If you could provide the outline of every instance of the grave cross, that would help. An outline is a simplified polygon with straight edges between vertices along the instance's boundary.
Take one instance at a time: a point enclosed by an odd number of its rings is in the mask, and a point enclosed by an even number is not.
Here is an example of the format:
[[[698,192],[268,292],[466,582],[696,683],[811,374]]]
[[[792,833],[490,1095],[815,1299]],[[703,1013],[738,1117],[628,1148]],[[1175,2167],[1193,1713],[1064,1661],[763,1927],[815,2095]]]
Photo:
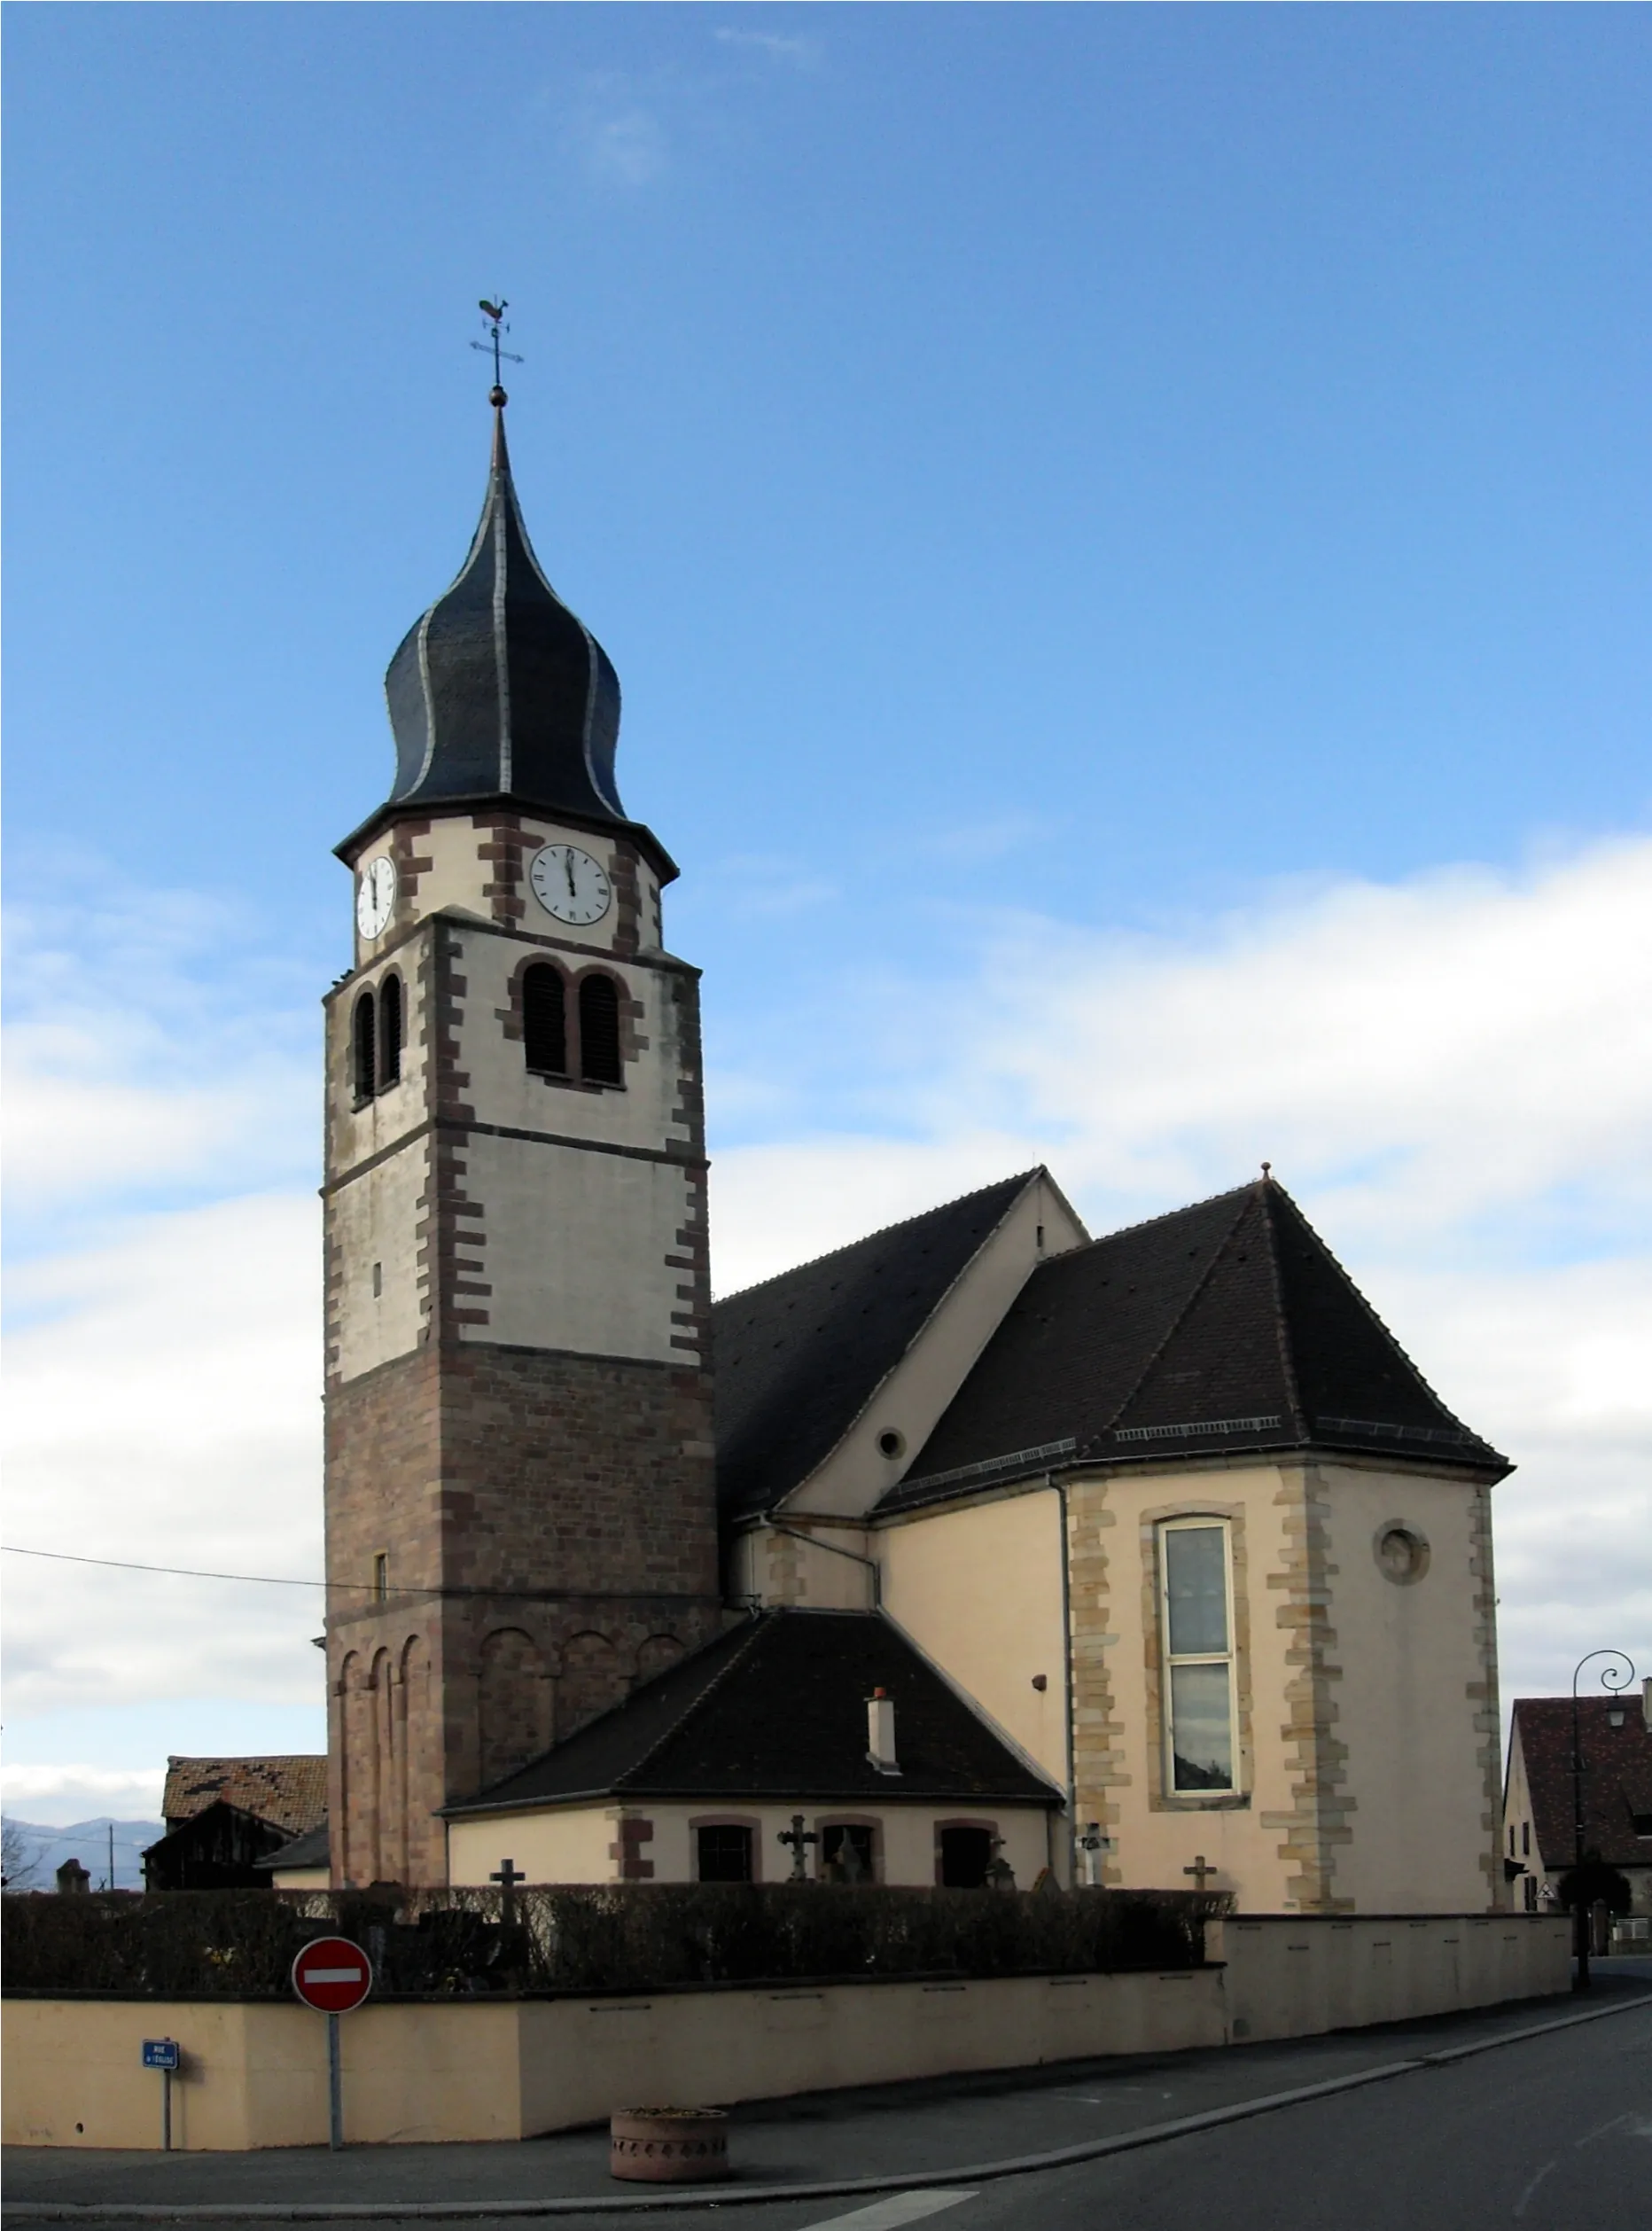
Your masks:
[[[517,1885],[527,1880],[526,1875],[515,1869],[513,1859],[504,1858],[501,1868],[490,1874],[489,1880],[502,1886],[502,1920],[505,1926],[513,1925],[515,1921],[514,1891]]]
[[[820,1841],[817,1832],[805,1829],[803,1814],[799,1814],[791,1816],[791,1829],[777,1832],[777,1840],[792,1850],[791,1881],[807,1881],[807,1847]]]
[[[1207,1878],[1212,1878],[1220,1870],[1206,1861],[1203,1854],[1196,1854],[1194,1864],[1182,1869],[1184,1875],[1193,1876],[1196,1880],[1196,1888],[1202,1893],[1205,1888]]]

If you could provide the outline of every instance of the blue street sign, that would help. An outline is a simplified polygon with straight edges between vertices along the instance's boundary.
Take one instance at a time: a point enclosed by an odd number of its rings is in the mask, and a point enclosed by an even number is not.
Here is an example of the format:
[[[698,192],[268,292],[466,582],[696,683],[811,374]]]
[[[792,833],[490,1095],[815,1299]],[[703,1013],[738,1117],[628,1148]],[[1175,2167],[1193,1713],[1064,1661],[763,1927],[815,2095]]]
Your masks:
[[[142,2063],[144,2067],[171,2071],[178,2070],[180,2048],[177,2041],[168,2039],[145,2039],[142,2045]]]

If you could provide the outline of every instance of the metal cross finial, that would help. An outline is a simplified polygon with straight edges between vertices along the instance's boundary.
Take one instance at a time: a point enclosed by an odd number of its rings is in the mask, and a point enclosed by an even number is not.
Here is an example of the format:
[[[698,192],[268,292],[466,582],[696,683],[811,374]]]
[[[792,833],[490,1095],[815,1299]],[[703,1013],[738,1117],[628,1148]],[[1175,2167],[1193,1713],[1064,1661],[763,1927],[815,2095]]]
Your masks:
[[[505,321],[506,301],[503,296],[495,302],[482,298],[478,306],[490,324],[490,337],[487,341],[472,340],[471,347],[485,353],[491,351],[494,361],[494,386],[490,399],[496,407],[503,406],[507,399],[502,384],[501,369],[502,360],[518,363],[524,361],[521,356],[503,348],[501,336],[510,330]]]
[[[1213,1877],[1219,1869],[1207,1862],[1202,1853],[1196,1854],[1194,1864],[1182,1869],[1183,1875],[1195,1877],[1196,1890],[1202,1893],[1205,1889],[1207,1879]]]
[[[777,1841],[791,1848],[793,1855],[791,1881],[807,1881],[807,1847],[820,1841],[817,1832],[804,1829],[804,1815],[798,1814],[791,1816],[791,1829],[777,1832]]]

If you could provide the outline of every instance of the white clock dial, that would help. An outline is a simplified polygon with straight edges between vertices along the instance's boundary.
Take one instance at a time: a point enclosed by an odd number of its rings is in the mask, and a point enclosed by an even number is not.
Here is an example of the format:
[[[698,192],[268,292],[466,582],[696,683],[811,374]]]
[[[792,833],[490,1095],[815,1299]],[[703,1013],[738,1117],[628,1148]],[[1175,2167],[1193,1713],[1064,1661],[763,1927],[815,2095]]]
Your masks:
[[[398,878],[394,863],[387,856],[380,856],[366,865],[359,875],[356,900],[356,920],[361,935],[367,940],[378,939],[388,924],[394,908]]]
[[[601,920],[610,908],[612,894],[610,878],[596,859],[582,850],[568,844],[550,844],[539,850],[530,867],[530,885],[541,904],[558,921],[573,925],[588,925]]]

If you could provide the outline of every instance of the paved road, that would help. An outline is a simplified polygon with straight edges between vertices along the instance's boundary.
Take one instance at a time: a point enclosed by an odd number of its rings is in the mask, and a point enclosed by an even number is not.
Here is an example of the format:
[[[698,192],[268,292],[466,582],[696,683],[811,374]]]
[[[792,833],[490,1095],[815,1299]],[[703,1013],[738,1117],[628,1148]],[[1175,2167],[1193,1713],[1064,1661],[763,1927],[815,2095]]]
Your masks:
[[[1120,2067],[1106,2063],[915,2099],[905,2091],[854,2104],[840,2098],[742,2111],[736,2148],[756,2175],[850,2175],[933,2167],[931,2188],[871,2199],[802,2200],[666,2216],[563,2215],[554,2231],[885,2231],[932,2218],[941,2231],[1652,2231],[1652,2003],[1639,2003],[1606,2018],[1118,2156],[960,2189],[945,2165],[1063,2145],[1441,2048],[1544,2016],[1532,2008],[1387,2031]],[[594,2191],[600,2141],[595,2133],[513,2148],[370,2149],[337,2159],[311,2153],[175,2157],[10,2152],[6,2197],[153,2203],[370,2199],[373,2202],[542,2196],[548,2190]],[[522,2231],[521,2219],[476,2217],[466,2231]]]

